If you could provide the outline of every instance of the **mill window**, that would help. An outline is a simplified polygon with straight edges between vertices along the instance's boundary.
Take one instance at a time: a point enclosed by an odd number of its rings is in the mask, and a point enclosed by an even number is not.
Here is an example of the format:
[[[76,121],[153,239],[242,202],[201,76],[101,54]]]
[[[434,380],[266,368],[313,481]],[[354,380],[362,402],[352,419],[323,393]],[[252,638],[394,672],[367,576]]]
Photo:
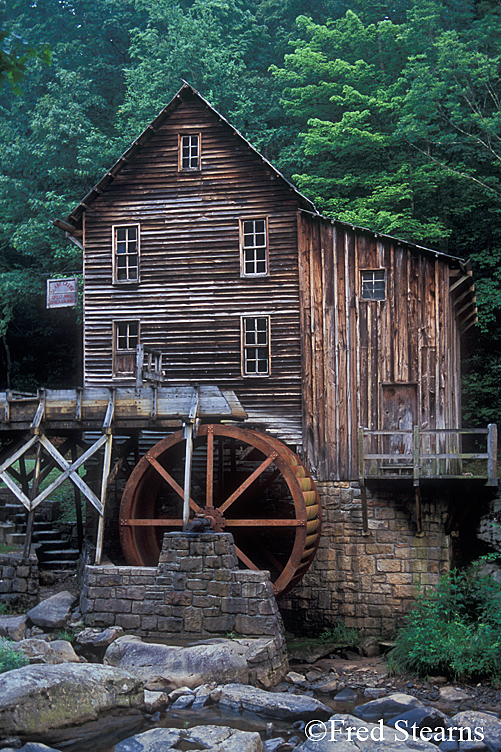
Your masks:
[[[115,376],[120,375],[126,375],[131,376],[135,375],[136,363],[136,353],[137,347],[140,341],[140,323],[137,319],[132,321],[117,321],[113,322],[113,373]]]
[[[200,142],[201,140],[199,132],[198,134],[179,135],[179,170],[200,170]]]
[[[126,225],[113,227],[113,274],[115,283],[127,283],[139,281],[139,225]]]
[[[270,316],[247,316],[242,318],[242,370],[244,376],[267,376],[270,372]]]
[[[242,276],[265,276],[268,272],[268,254],[267,231],[267,223],[265,218],[259,219],[245,219],[241,221],[241,270]]]
[[[379,269],[377,270],[361,270],[361,298],[364,300],[385,300],[385,269]]]

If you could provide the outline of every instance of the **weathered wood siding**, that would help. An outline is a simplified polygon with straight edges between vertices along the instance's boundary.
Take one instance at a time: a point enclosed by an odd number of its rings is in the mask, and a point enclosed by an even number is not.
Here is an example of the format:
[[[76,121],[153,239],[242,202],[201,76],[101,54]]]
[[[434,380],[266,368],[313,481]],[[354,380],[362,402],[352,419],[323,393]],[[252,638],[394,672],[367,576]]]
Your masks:
[[[200,100],[185,94],[166,121],[84,213],[85,277],[85,386],[100,386],[123,382],[112,377],[112,321],[140,320],[142,344],[162,350],[168,383],[211,383],[234,390],[249,415],[250,422],[297,446],[302,439],[300,319],[297,256],[297,194],[288,188],[244,142]],[[267,377],[241,377],[240,315],[270,315],[271,319],[271,374]],[[269,244],[269,277],[241,278],[240,274],[239,219],[267,217]],[[140,284],[112,284],[112,225],[140,222]],[[202,168],[201,172],[178,172],[178,133],[201,132]]]
[[[459,335],[449,294],[450,264],[441,256],[368,232],[299,212],[298,218],[302,332],[304,349],[303,364],[304,433],[303,450],[318,480],[347,480],[358,478],[357,430],[359,426],[375,429],[389,428],[392,410],[400,410],[401,425],[416,418],[422,428],[452,428],[460,426]],[[360,294],[360,269],[380,269],[386,270],[386,300],[362,300]]]

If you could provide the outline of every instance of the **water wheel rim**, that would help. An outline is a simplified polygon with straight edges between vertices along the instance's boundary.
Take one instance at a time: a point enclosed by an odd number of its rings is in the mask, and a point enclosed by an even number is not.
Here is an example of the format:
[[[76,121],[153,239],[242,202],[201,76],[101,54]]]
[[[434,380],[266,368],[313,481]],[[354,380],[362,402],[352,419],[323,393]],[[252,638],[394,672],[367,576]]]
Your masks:
[[[261,432],[232,425],[216,424],[200,426],[197,441],[205,439],[208,445],[207,458],[207,481],[209,487],[209,455],[213,467],[214,447],[211,443],[216,438],[234,439],[256,449],[275,465],[287,485],[294,507],[294,518],[274,522],[278,526],[283,524],[294,528],[294,541],[286,563],[279,575],[272,582],[275,593],[285,592],[303,576],[314,558],[320,535],[320,501],[313,480],[296,455],[279,440]],[[180,497],[184,491],[180,486],[176,488],[161,462],[163,456],[183,440],[181,430],[164,438],[148,451],[135,467],[125,488],[120,509],[120,535],[122,546],[127,562],[134,566],[146,566],[159,552],[154,533],[148,526],[180,526],[181,520],[170,518],[155,520],[153,516],[156,495],[161,484],[160,478],[171,485]],[[315,492],[318,511],[318,528],[314,547],[309,548],[309,554],[305,557],[305,547],[307,536],[308,517],[302,488],[293,466],[301,466],[304,475],[308,477]],[[257,568],[247,556],[237,548],[238,557],[250,568]],[[229,532],[242,521],[226,519],[226,528]],[[147,500],[140,498],[143,486],[149,478]],[[195,514],[204,510],[191,499],[190,505]],[[263,520],[262,527],[274,527],[273,520]],[[227,500],[222,506],[224,512],[231,508],[232,502],[227,505]],[[212,500],[207,490],[207,501]],[[146,556],[145,548],[151,549]]]

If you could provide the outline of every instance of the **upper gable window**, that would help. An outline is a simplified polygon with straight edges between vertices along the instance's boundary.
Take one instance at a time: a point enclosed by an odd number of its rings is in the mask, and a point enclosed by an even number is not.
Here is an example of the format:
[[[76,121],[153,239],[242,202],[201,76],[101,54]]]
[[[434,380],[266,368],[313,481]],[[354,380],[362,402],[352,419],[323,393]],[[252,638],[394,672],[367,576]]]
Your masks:
[[[241,220],[241,272],[242,276],[266,276],[268,273],[268,254],[267,231],[267,220],[263,218],[261,219],[247,219]]]
[[[196,170],[200,170],[201,144],[201,138],[200,133],[193,134],[181,135],[179,137],[179,171]]]
[[[113,227],[113,281],[118,283],[139,282],[139,225],[125,225]]]
[[[385,269],[379,269],[375,270],[361,270],[361,298],[364,300],[385,300]]]

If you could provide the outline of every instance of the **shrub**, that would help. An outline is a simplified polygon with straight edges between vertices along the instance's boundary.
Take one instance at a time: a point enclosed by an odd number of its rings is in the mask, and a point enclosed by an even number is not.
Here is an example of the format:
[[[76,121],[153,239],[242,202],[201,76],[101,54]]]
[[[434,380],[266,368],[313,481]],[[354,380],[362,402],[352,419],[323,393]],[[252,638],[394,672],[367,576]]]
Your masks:
[[[490,577],[480,574],[480,565],[474,565],[468,569],[461,571],[454,570],[442,578],[435,591],[420,594],[415,607],[409,615],[407,625],[399,631],[390,663],[396,669],[403,669],[424,675],[441,673],[459,679],[489,677],[495,679],[501,679],[501,586]]]
[[[0,673],[2,673],[19,668],[29,663],[28,657],[24,654],[14,649],[13,646],[15,643],[7,639],[1,638],[0,641]]]

